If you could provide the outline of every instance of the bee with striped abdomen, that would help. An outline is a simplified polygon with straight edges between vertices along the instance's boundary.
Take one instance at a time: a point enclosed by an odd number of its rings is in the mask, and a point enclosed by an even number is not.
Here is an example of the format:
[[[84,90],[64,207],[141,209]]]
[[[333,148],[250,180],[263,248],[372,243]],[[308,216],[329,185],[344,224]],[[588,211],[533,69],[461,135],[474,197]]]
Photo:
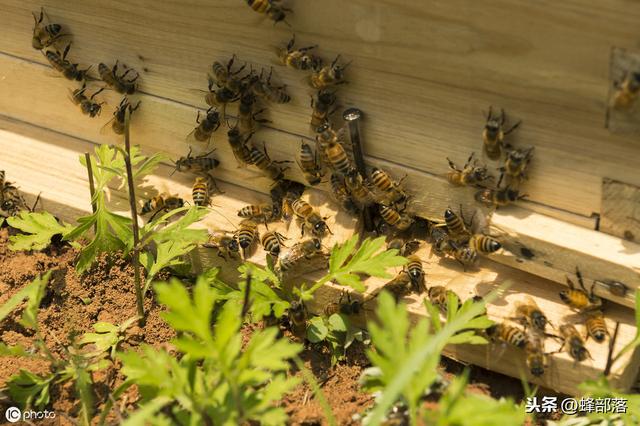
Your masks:
[[[281,247],[284,247],[284,242],[287,238],[282,235],[276,231],[267,231],[261,235],[260,241],[262,246],[264,250],[272,256],[277,258],[281,251]]]
[[[250,219],[244,219],[239,223],[238,228],[235,233],[235,236],[238,242],[244,253],[248,252],[252,246],[259,238],[258,226],[256,222]]]
[[[471,186],[482,185],[483,182],[493,179],[493,176],[488,175],[487,166],[478,166],[478,161],[477,159],[472,162],[474,155],[472,152],[462,169],[458,168],[453,161],[447,158],[448,163],[451,170],[447,174],[447,179],[452,185],[459,186]]]
[[[41,50],[52,45],[61,38],[70,35],[62,33],[62,27],[60,24],[50,23],[46,25],[42,23],[44,18],[45,13],[42,7],[38,18],[33,12],[34,21],[34,25],[32,39],[32,46],[34,49]]]
[[[270,120],[256,117],[265,111],[264,108],[254,112],[254,107],[256,104],[256,98],[254,94],[248,91],[240,96],[240,101],[238,109],[238,124],[241,134],[247,134],[255,131],[256,123],[264,124],[270,122]]]
[[[575,327],[571,324],[564,324],[559,327],[560,335],[563,341],[562,345],[557,352],[559,352],[566,347],[569,354],[572,358],[578,362],[584,361],[587,357],[591,358],[590,352],[586,349],[584,340]]]
[[[601,309],[603,303],[602,299],[594,294],[595,283],[592,285],[591,290],[587,292],[582,275],[578,268],[576,268],[576,274],[580,287],[581,288],[576,288],[572,280],[567,275],[566,280],[570,290],[564,290],[559,293],[559,295],[562,301],[571,308],[581,312],[587,312]]]
[[[219,87],[214,89],[215,82],[209,76],[208,86],[208,90],[205,95],[205,103],[211,107],[220,108],[223,117],[226,109],[226,105],[239,99],[240,96],[239,93],[232,91],[226,87]]]
[[[274,25],[279,22],[283,22],[288,25],[289,25],[286,21],[286,12],[292,12],[292,10],[281,5],[281,0],[246,0],[248,5],[255,11],[259,13],[264,14],[270,18],[274,23]]]
[[[460,299],[455,292],[443,286],[438,285],[427,288],[427,296],[432,304],[439,308],[439,309],[443,314],[447,314],[448,301],[449,295],[455,295],[458,300],[458,306],[462,306],[461,305]]]
[[[446,208],[444,215],[444,219],[448,234],[451,239],[459,243],[467,243],[471,237],[472,234],[466,222],[462,213],[462,207],[460,211],[460,215],[456,214],[451,208]]]
[[[288,322],[290,326],[290,331],[296,336],[300,338],[304,336],[306,332],[308,315],[306,306],[302,300],[299,301],[295,300],[290,303],[287,315]]]
[[[322,64],[322,59],[308,52],[318,47],[317,45],[310,46],[294,49],[295,41],[295,33],[287,44],[286,48],[277,48],[276,53],[278,58],[282,64],[291,68],[304,71],[319,68]]]
[[[309,82],[312,88],[322,90],[334,86],[347,83],[344,73],[350,62],[344,65],[339,64],[340,55],[338,55],[331,64],[326,65],[315,70],[313,72],[309,78]]]
[[[84,83],[80,89],[75,89],[71,94],[70,99],[74,104],[79,106],[83,114],[92,117],[99,116],[104,102],[98,103],[93,100],[95,96],[104,90],[104,88],[101,88],[95,92],[89,97],[85,96],[86,87],[86,83]]]
[[[392,226],[401,231],[409,229],[414,222],[414,219],[408,214],[399,212],[399,211],[392,207],[384,205],[380,205],[379,213],[383,220],[388,224]]]
[[[547,356],[544,350],[544,341],[540,336],[529,333],[524,348],[526,355],[526,364],[531,374],[536,377],[539,377],[543,375],[548,363]]]
[[[139,78],[139,74],[132,68],[124,66],[125,71],[118,76],[118,71],[119,63],[117,60],[111,69],[105,63],[99,63],[98,70],[100,77],[107,85],[118,93],[130,95],[136,92],[137,88],[136,80]],[[133,71],[136,74],[131,78],[126,78],[128,74]]]
[[[358,315],[364,308],[362,301],[352,299],[351,294],[347,291],[343,290],[340,295],[338,302],[332,302],[327,305],[324,310],[324,314],[328,317],[334,314],[351,315]]]
[[[470,267],[474,267],[478,261],[477,251],[467,245],[459,244],[449,239],[445,249],[445,252],[456,260],[462,265],[464,270]]]
[[[515,316],[513,319],[526,326],[531,327],[537,331],[543,333],[546,331],[546,327],[549,322],[546,316],[538,306],[536,302],[529,296],[527,296],[525,301],[517,301],[515,307]]]
[[[218,256],[219,256],[226,260],[233,258],[239,258],[240,252],[240,247],[234,233],[224,231],[217,230],[209,232],[209,237],[207,242],[202,244],[205,247],[214,248],[218,250]]]
[[[388,291],[395,296],[397,302],[399,298],[404,296],[410,293],[412,289],[410,283],[411,285],[411,279],[408,272],[404,268],[392,279],[384,285],[383,289]]]
[[[192,198],[195,206],[208,206],[210,203],[210,197],[208,179],[204,177],[196,177],[192,190]]]
[[[361,174],[353,168],[345,175],[344,181],[350,193],[353,200],[361,207],[365,207],[374,203],[374,196],[364,181]]]
[[[254,76],[250,77],[250,82],[249,86],[254,94],[258,97],[266,101],[277,104],[282,104],[290,102],[291,98],[289,94],[287,93],[285,85],[279,86],[275,86],[271,84],[271,80],[273,72],[273,67],[265,81],[263,78],[263,72],[262,70],[260,76]]]
[[[608,334],[607,326],[606,325],[603,312],[601,310],[597,310],[586,313],[585,325],[589,336],[593,338],[596,342],[600,343],[604,342]]]
[[[326,217],[322,217],[310,204],[300,198],[293,200],[291,207],[293,212],[302,222],[302,234],[303,236],[306,228],[310,228],[313,235],[321,238],[325,232],[331,232],[326,223]]]
[[[247,146],[249,141],[253,135],[253,133],[249,133],[246,137],[241,133],[238,127],[232,127],[227,134],[229,144],[236,159],[240,167],[252,164],[252,160],[251,149]]]
[[[276,220],[279,218],[280,214],[279,210],[276,204],[265,204],[248,205],[240,209],[237,214],[240,217],[247,219],[253,219],[262,221],[266,222]]]
[[[334,142],[327,145],[324,151],[329,166],[333,171],[342,175],[346,177],[350,173],[353,168],[351,161],[346,152],[341,144],[337,142]]]
[[[281,272],[285,272],[290,270],[304,261],[323,254],[321,242],[318,238],[311,238],[300,241],[292,246],[284,255],[279,258],[277,269]]]
[[[506,343],[519,348],[524,348],[527,341],[527,336],[523,330],[518,327],[505,323],[496,323],[486,329],[486,334],[494,341],[498,341]]]
[[[613,96],[613,107],[617,109],[628,110],[633,106],[640,92],[640,71],[634,72],[627,72],[622,82],[614,82],[614,86],[616,90]]]
[[[221,117],[219,112],[211,107],[207,110],[204,119],[201,119],[200,110],[198,110],[196,121],[197,125],[188,136],[187,139],[193,137],[196,141],[209,143],[212,135],[221,125]]]
[[[483,149],[488,158],[495,160],[501,157],[505,137],[516,129],[521,124],[521,120],[513,125],[510,129],[506,130],[504,128],[506,117],[504,110],[502,108],[499,116],[493,116],[491,105],[488,112],[485,126],[482,134],[483,140]]]
[[[226,65],[216,60],[212,65],[212,72],[209,76],[209,79],[215,81],[218,87],[221,87],[235,94],[240,91],[243,79],[236,77],[246,68],[246,64],[242,65],[239,69],[232,71],[233,64],[237,56],[234,53]]]
[[[356,216],[359,212],[359,209],[345,184],[344,179],[339,175],[335,173],[332,173],[330,178],[332,195],[344,210]]]
[[[130,103],[127,97],[123,97],[119,105],[114,112],[112,117],[101,129],[101,133],[104,133],[108,127],[109,123],[113,132],[118,135],[123,135],[125,131],[126,122],[125,124],[126,112],[128,108],[130,115],[137,110],[140,105],[141,101],[138,101],[134,108]]]
[[[149,213],[154,212],[153,213],[149,220],[151,221],[159,212],[167,212],[179,208],[183,207],[185,203],[183,199],[175,196],[171,196],[157,195],[144,203],[142,208],[140,212],[141,215],[145,215]]]
[[[382,198],[378,201],[387,204],[399,204],[405,202],[408,198],[408,196],[402,188],[402,182],[404,178],[397,182],[394,181],[386,172],[381,169],[373,167],[370,179],[375,188],[382,194]]]
[[[469,246],[478,252],[484,254],[490,254],[500,250],[502,246],[501,243],[492,237],[480,234],[473,234],[469,240]]]
[[[326,90],[319,90],[315,97],[311,97],[312,114],[310,123],[311,127],[314,131],[323,125],[328,123],[330,115],[332,114],[331,107],[336,103],[337,99],[335,92],[331,92]]]
[[[407,257],[408,261],[409,262],[405,265],[405,269],[409,275],[413,291],[418,294],[423,292],[425,289],[425,281],[424,272],[423,268],[422,261],[417,255],[413,254]]]
[[[284,178],[284,171],[289,167],[281,167],[280,164],[286,163],[290,163],[290,161],[279,161],[271,160],[266,150],[266,146],[263,146],[263,150],[260,150],[254,146],[249,147],[250,153],[250,164],[254,165],[275,182]]]
[[[310,145],[303,141],[302,142],[300,148],[298,165],[308,183],[312,186],[319,185],[324,174],[318,160],[317,153],[314,153]]]
[[[526,170],[532,158],[534,147],[526,149],[513,149],[508,151],[506,157],[504,166],[499,169],[499,170],[507,175],[510,179],[519,183],[527,178],[526,174]]]
[[[416,240],[411,240],[407,241],[402,238],[395,238],[389,241],[387,245],[387,249],[394,249],[398,250],[398,254],[405,257],[410,255],[417,251],[420,245],[420,241]]]
[[[179,158],[175,163],[175,171],[181,172],[202,173],[207,173],[216,168],[220,164],[219,160],[209,156],[216,150],[214,149],[209,152],[196,156],[191,156],[192,149],[190,149],[186,157]]]
[[[56,51],[48,50],[44,53],[46,58],[55,70],[63,74],[64,77],[69,80],[81,81],[85,80],[90,67],[81,71],[78,67],[78,64],[72,63],[66,59],[66,57],[70,49],[71,45],[69,42],[61,55],[57,49]]]

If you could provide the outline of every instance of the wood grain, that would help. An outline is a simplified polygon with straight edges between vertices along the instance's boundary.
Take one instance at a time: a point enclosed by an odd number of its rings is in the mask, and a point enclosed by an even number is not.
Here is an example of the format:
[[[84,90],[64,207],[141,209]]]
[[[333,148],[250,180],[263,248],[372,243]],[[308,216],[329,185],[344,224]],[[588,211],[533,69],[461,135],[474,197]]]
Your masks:
[[[624,80],[629,72],[640,70],[640,50],[631,51],[626,49],[617,48],[613,48],[611,52],[610,67],[610,76],[609,103],[607,108],[606,125],[611,132],[616,133],[633,135],[637,138],[640,133],[640,103],[637,99],[628,109],[619,109],[613,107],[613,98],[617,91],[619,86]]]
[[[599,1],[573,0],[559,4],[548,1],[530,3],[495,1],[481,3],[459,0],[437,5],[411,5],[398,1],[352,1],[346,6],[338,0],[319,2],[291,2],[295,11],[290,20],[301,44],[322,41],[322,53],[329,58],[340,52],[350,61],[349,84],[340,92],[344,105],[358,105],[369,117],[364,128],[368,155],[438,175],[446,171],[445,156],[461,160],[480,147],[480,133],[483,123],[482,112],[491,104],[504,107],[512,116],[525,122],[514,138],[517,145],[536,145],[536,155],[531,172],[532,178],[526,189],[533,201],[587,217],[599,212],[600,180],[605,177],[640,185],[633,159],[638,157],[640,146],[631,138],[611,134],[603,127],[608,87],[607,65],[611,46],[632,47],[640,37],[638,22],[640,4],[616,0]],[[143,76],[143,91],[191,105],[203,105],[193,88],[203,88],[205,72],[213,59],[227,58],[232,52],[261,67],[272,64],[272,47],[288,40],[291,31],[283,25],[274,27],[241,2],[228,0],[215,2],[196,1],[188,7],[177,1],[121,3],[53,1],[43,3],[53,20],[67,24],[75,36],[72,57],[85,64],[118,58],[139,69],[149,68]],[[5,35],[0,42],[0,51],[43,64],[43,56],[31,48],[28,41],[32,22],[31,13],[42,4],[31,1],[4,0],[4,12],[0,20]],[[308,134],[309,97],[299,73],[277,68],[278,78],[289,85],[295,100],[289,105],[270,108],[275,127],[297,135]],[[16,116],[3,109],[5,115]]]
[[[90,207],[85,170],[77,160],[81,154],[94,148],[94,144],[41,129],[0,120],[0,150],[15,153],[2,161],[9,179],[17,181],[24,192],[31,195],[43,191],[43,208],[66,220],[72,220],[79,214],[89,214]],[[418,253],[423,259],[428,285],[445,285],[458,293],[464,299],[477,295],[484,295],[504,282],[510,281],[513,285],[488,307],[490,318],[504,320],[512,315],[513,304],[530,294],[555,325],[576,319],[574,314],[560,303],[557,283],[482,258],[478,269],[464,272],[456,262],[430,254],[430,248],[426,243]],[[607,352],[606,346],[589,341],[586,345],[594,360],[576,364],[564,353],[552,355],[547,373],[540,378],[526,377],[533,382],[558,391],[573,394],[577,393],[576,385],[583,380],[596,377],[604,368]],[[445,354],[463,362],[473,363],[517,378],[526,373],[521,352],[495,345],[485,347],[471,346],[447,347]],[[245,204],[267,201],[264,194],[230,184],[220,183],[221,189],[226,193],[212,197],[212,214],[205,219],[204,225],[210,228],[233,230],[240,220],[234,213]],[[330,218],[328,223],[334,234],[322,242],[327,248],[353,234],[355,221],[347,215],[336,211],[336,207],[321,191],[310,191],[307,195],[310,202]],[[157,173],[144,180],[139,188],[139,198],[146,198],[160,191],[166,191],[189,199],[191,178],[185,175],[169,176],[172,168],[162,165]],[[621,321],[620,333],[616,345],[616,352],[635,335],[632,310],[612,304],[606,308],[607,325],[611,329],[614,321]],[[638,366],[638,352],[628,354],[613,366],[612,382],[624,389],[632,385]],[[313,312],[321,312],[328,303],[337,299],[341,287],[329,284],[317,292],[314,300],[309,306]],[[202,268],[214,265],[220,260],[214,249],[200,249],[194,256],[194,262]],[[128,207],[125,194],[113,184],[110,193],[111,206],[117,211],[126,212]],[[425,315],[420,296],[412,295],[404,299],[415,320]],[[288,229],[282,224],[274,224],[269,228],[280,231],[291,239],[285,244],[290,245],[299,238],[299,229],[294,221]],[[384,280],[368,279],[365,299],[377,293],[384,284]],[[264,266],[265,261],[264,252],[258,248],[250,257],[250,261]],[[293,281],[293,285],[317,279],[323,272],[318,271]],[[370,318],[375,301],[369,301],[362,320]],[[234,264],[224,264],[227,276],[233,277]],[[557,345],[551,340],[547,340],[547,351],[553,351]]]
[[[608,179],[604,179],[602,185],[603,185],[602,214],[600,218],[600,231],[614,235],[629,241],[636,242],[640,241],[640,187]]]

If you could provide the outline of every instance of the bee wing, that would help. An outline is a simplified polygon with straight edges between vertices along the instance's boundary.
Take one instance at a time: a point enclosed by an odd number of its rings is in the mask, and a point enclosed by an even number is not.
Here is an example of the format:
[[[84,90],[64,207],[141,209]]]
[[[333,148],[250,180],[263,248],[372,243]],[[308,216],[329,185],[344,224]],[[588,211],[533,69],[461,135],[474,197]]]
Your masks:
[[[110,133],[111,125],[115,119],[115,116],[114,116],[109,120],[101,127],[99,132],[101,135],[105,135]]]

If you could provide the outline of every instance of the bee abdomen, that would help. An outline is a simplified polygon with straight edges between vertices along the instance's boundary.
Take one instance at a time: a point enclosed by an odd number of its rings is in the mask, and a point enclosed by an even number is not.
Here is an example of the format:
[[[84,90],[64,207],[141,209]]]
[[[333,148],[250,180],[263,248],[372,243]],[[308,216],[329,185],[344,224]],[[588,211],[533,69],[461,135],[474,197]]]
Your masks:
[[[472,246],[478,251],[482,253],[488,254],[493,253],[497,251],[502,247],[500,242],[493,238],[488,236],[482,235],[476,235],[471,238],[470,245]]]

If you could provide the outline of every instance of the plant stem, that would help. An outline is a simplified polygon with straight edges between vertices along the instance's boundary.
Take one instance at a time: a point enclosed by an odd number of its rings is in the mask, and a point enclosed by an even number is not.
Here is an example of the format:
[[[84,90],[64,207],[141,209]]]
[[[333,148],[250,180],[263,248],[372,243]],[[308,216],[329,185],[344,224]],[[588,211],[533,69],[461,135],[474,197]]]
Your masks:
[[[85,160],[88,174],[89,186],[91,198],[91,203],[92,211],[95,215],[97,209],[96,205],[95,196],[95,185],[93,177],[91,158],[89,152],[85,152]],[[94,224],[94,233],[96,230],[96,224]]]
[[[139,319],[139,323],[142,327],[145,322],[145,316],[143,302],[143,298],[140,275],[139,248],[139,233],[135,193],[135,184],[132,169],[130,154],[130,130],[129,126],[130,120],[130,109],[125,110],[125,150],[126,154],[124,157],[127,175],[129,199],[132,221],[132,229],[134,244],[132,252],[132,260],[134,271],[134,281],[136,296],[137,311]]]

